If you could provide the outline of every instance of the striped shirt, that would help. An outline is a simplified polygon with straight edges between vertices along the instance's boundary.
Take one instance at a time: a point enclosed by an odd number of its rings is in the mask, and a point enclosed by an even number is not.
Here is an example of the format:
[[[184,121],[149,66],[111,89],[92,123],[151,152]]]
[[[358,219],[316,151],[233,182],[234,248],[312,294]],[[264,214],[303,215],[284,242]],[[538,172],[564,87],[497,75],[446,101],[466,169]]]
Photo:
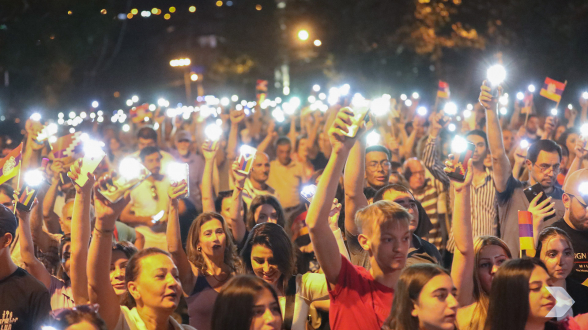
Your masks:
[[[446,237],[444,228],[444,224],[440,217],[438,210],[438,204],[439,194],[434,180],[427,179],[423,188],[411,190],[414,196],[422,205],[430,219],[433,227],[429,232],[428,242],[432,244],[439,250],[443,249],[445,245],[444,237]]]
[[[493,183],[493,173],[491,169],[486,168],[486,175],[483,181],[472,183],[472,188],[470,192],[471,204],[472,233],[474,238],[479,236],[486,235],[498,236],[498,225],[497,220],[498,208],[496,196],[496,190]],[[450,184],[450,179],[444,171],[444,165],[437,157],[436,142],[437,138],[429,138],[423,154],[424,161],[425,165],[432,175],[440,181],[448,185]],[[455,246],[453,235],[451,229],[449,240],[447,245],[448,251],[453,252]]]

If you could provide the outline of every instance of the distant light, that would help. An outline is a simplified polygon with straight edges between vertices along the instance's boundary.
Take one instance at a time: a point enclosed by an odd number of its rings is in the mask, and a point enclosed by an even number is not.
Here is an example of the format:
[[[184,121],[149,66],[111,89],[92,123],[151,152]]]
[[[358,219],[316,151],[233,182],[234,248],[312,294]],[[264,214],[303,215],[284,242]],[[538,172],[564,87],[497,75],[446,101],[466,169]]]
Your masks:
[[[316,102],[316,97],[312,95],[310,95],[307,100],[308,100],[309,103],[313,103]]]
[[[92,112],[91,114],[90,112],[90,118],[93,119],[96,117],[96,114]]]
[[[507,113],[508,112],[506,107],[501,107],[500,110],[500,114],[502,115],[506,115]]]
[[[366,140],[367,146],[369,146],[378,145],[380,142],[381,136],[374,130],[373,130],[366,136]]]
[[[85,119],[87,116],[86,112],[81,112],[80,114],[80,118]]]
[[[489,81],[493,86],[497,86],[503,82],[505,80],[506,76],[506,72],[505,68],[501,65],[492,65],[487,71],[487,78]]]
[[[298,108],[300,106],[301,102],[299,98],[297,97],[293,97],[289,100],[289,104],[293,106],[294,108]]]
[[[228,5],[229,7],[233,5],[233,2],[231,1],[227,1],[226,3],[227,7]]]
[[[285,95],[289,95],[290,93],[290,88],[288,86],[284,86],[283,89],[283,94]]]
[[[568,107],[568,109],[572,110],[573,109],[573,105],[571,104],[569,104]]]
[[[125,124],[122,126],[122,130],[125,132],[129,132],[130,128],[129,124]]]
[[[131,10],[131,14],[136,15],[138,14],[138,9],[134,8]]]
[[[190,77],[192,81],[197,81],[198,79],[198,75],[196,73],[192,73]]]
[[[588,92],[584,92],[583,91],[582,96],[584,99],[588,99]]]
[[[100,109],[97,113],[98,116],[103,116],[103,111],[101,110]]]
[[[139,97],[137,95],[133,95],[135,96],[132,96],[131,100],[135,103],[139,101]]]
[[[448,130],[452,132],[456,130],[456,125],[452,123],[451,122],[448,126]]]
[[[262,10],[262,6],[259,4],[257,4],[255,8],[256,8],[257,11],[261,11]]]
[[[467,109],[465,110],[464,110],[463,114],[464,118],[468,118],[471,117],[472,113],[472,111],[468,109]]]
[[[232,95],[231,100],[233,102],[237,102],[239,99],[238,95]]]
[[[92,103],[92,107],[95,108],[97,108],[99,106],[99,102],[97,101],[93,101]]]
[[[75,132],[75,128],[71,127],[69,130],[70,134],[76,133]]]
[[[524,93],[520,92],[518,92],[516,96],[518,100],[523,100],[524,98]]]
[[[412,98],[414,99],[418,99],[419,98],[419,94],[417,92],[413,92],[412,94]]]
[[[72,112],[69,113],[69,118],[73,119],[74,118],[76,117],[76,113],[72,111]]]
[[[141,16],[146,18],[151,16],[151,12],[149,11],[142,11],[141,14]]]
[[[105,9],[103,9],[99,12],[104,15],[107,14],[107,10]]]
[[[417,114],[423,117],[427,115],[427,109],[423,106],[422,106],[417,109]]]
[[[457,114],[457,107],[455,103],[451,102],[447,102],[444,107],[444,110],[445,114],[449,115],[453,115]]]
[[[154,104],[150,104],[149,106],[149,110],[151,111],[155,111],[157,108],[158,107]]]
[[[508,103],[508,97],[507,97],[504,95],[499,98],[499,103],[502,105],[507,105]]]
[[[169,20],[171,17],[172,16],[168,13],[166,13],[165,15],[164,13],[164,18],[165,20]]]
[[[72,15],[74,13],[72,11],[68,11],[68,15]]]
[[[196,12],[196,6],[190,6],[189,8],[189,12],[193,13]]]
[[[534,93],[536,89],[534,85],[533,86],[532,84],[528,86],[528,91],[532,93]]]
[[[325,100],[326,98],[326,94],[324,93],[320,93],[318,96],[320,100]]]
[[[405,94],[401,94],[400,99],[401,97],[402,102],[403,101],[407,100],[407,95]]]
[[[225,97],[222,97],[220,101],[221,105],[225,107],[229,105],[230,103],[230,102],[229,98]]]
[[[55,136],[50,136],[48,139],[49,143],[53,144],[54,143],[56,142],[58,138]]]
[[[65,121],[64,120],[63,118],[59,118],[58,120],[58,124],[61,125],[63,125]],[[4,117],[3,115],[2,117]]]
[[[63,118],[64,117],[64,113],[62,112],[61,111],[58,115],[58,118]]]
[[[156,15],[159,11],[157,8],[153,8],[151,11],[152,14]]]
[[[413,103],[411,100],[407,99],[405,102],[405,104],[407,107],[411,107]]]
[[[126,105],[128,106],[132,106],[133,105],[133,101],[130,99],[126,101]]]
[[[309,36],[309,32],[306,30],[300,30],[298,33],[298,38],[303,41],[304,41],[308,40]]]
[[[322,44],[321,40],[317,39],[315,41],[314,39],[314,44],[316,47],[320,47]]]
[[[101,123],[102,121],[103,123],[103,119],[104,120],[102,116],[100,116],[97,118],[97,122]]]
[[[117,16],[117,19],[120,20],[125,20],[127,17],[127,15],[123,13],[119,13]]]
[[[468,110],[473,110],[473,105],[472,104],[468,104],[467,107]]]
[[[174,13],[176,10],[176,8],[172,6],[172,7],[169,8],[169,12],[172,13]]]
[[[219,1],[216,2],[216,6],[219,7],[221,7],[223,4],[223,2],[219,0]]]
[[[41,119],[41,115],[39,113],[35,112],[36,113],[33,113],[30,117],[31,120],[36,121],[40,121]]]
[[[314,85],[313,85],[312,89],[314,90],[312,91],[319,92],[321,89],[320,85],[316,84]]]
[[[558,112],[559,111],[555,108],[552,108],[550,112],[552,116],[557,116]]]
[[[282,98],[278,97],[275,98],[275,103],[279,104],[282,103]]]
[[[126,17],[129,19],[132,19],[134,15],[132,13],[129,13],[129,15],[128,13]]]
[[[350,85],[348,84],[343,84],[339,89],[340,95],[345,96],[350,92]]]

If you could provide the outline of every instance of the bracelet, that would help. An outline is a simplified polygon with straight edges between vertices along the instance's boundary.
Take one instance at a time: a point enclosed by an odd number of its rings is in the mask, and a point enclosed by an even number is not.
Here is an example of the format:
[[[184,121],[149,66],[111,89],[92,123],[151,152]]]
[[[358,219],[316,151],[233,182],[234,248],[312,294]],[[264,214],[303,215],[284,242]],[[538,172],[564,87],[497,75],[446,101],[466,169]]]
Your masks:
[[[241,187],[235,186],[235,190],[236,189],[242,192],[244,189],[244,187]]]
[[[94,227],[94,230],[99,233],[102,234],[112,234],[114,233],[114,229],[110,230],[99,229],[98,227]]]

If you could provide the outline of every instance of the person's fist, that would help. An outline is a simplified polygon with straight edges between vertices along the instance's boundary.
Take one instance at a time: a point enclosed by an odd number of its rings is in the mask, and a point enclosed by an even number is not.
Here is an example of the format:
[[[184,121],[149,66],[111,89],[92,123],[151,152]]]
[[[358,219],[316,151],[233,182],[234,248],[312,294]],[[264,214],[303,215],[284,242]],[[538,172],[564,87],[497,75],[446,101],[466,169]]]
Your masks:
[[[482,86],[481,87],[481,91],[479,97],[479,103],[487,110],[492,110],[496,109],[498,98],[493,96],[491,87],[489,87],[487,81],[484,81]],[[501,87],[499,87],[499,96],[501,93]]]

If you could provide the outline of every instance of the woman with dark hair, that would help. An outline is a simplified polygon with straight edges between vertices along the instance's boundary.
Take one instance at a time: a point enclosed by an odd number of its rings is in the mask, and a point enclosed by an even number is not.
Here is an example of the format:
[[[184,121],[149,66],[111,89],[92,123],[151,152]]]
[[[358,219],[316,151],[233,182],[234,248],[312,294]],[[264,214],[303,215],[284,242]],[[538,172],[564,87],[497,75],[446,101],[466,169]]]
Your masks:
[[[246,217],[246,225],[248,230],[250,230],[257,224],[268,222],[275,223],[284,228],[286,221],[284,213],[280,203],[274,196],[268,195],[259,195],[252,200],[249,211]]]
[[[553,286],[561,287],[567,291],[574,301],[572,308],[568,310],[568,315],[570,316],[588,313],[588,288],[569,277],[574,267],[574,252],[571,240],[567,233],[561,229],[556,227],[546,227],[539,235],[538,240],[538,244],[535,257],[541,260],[545,265]]]
[[[170,205],[169,220],[167,226],[167,236],[168,248],[178,269],[183,291],[186,297],[191,325],[200,330],[206,330],[210,329],[213,303],[222,287],[231,277],[240,271],[241,263],[231,233],[228,229],[224,219],[220,214],[212,212],[203,213],[196,218],[190,227],[185,252],[182,246],[178,214],[178,199],[187,193],[187,185],[185,180],[178,185],[169,188]]]
[[[136,253],[128,262],[125,274],[125,284],[128,291],[131,308],[119,305],[119,298],[116,294],[110,282],[109,269],[111,262],[113,233],[116,220],[130,200],[130,192],[126,193],[123,199],[115,203],[110,203],[96,189],[94,202],[96,214],[96,223],[94,228],[88,256],[88,289],[91,303],[99,303],[101,316],[110,330],[145,329],[165,330],[172,329],[194,329],[189,326],[180,324],[171,317],[178,305],[182,294],[179,271],[168,253],[157,248],[149,248]],[[106,183],[110,178],[106,176],[95,186],[107,190]]]
[[[283,228],[274,223],[263,223],[255,226],[250,233],[241,254],[247,272],[253,274],[262,279],[273,287],[278,294],[281,311],[285,315],[284,324],[287,329],[300,330],[305,329],[309,309],[312,302],[324,300],[328,300],[328,289],[324,274],[309,273],[294,275],[296,262],[293,245]]]
[[[550,313],[556,305],[556,300],[548,289],[552,284],[547,269],[541,260],[534,258],[526,258],[509,260],[502,265],[496,274],[492,287],[486,324],[486,330],[511,330],[534,329],[579,329],[578,322],[585,326],[588,315],[584,314],[575,318],[567,318],[564,322],[556,323],[552,321],[553,317]]]
[[[50,314],[52,318],[48,325],[49,326],[55,329],[72,330],[108,330],[105,322],[98,314],[99,307],[96,303],[92,305],[82,305],[71,308],[65,308],[52,311]],[[45,329],[48,327],[43,327],[41,328]]]
[[[212,330],[282,330],[282,317],[276,292],[273,287],[264,281],[256,277],[249,275],[240,275],[231,279],[221,291],[214,304],[212,322]]]
[[[123,241],[112,244],[112,254],[110,266],[110,281],[115,293],[119,298],[121,305],[128,305],[128,297],[125,282],[126,267],[132,256],[138,252],[137,248],[132,243]]]
[[[384,324],[383,329],[390,330],[411,330],[415,329],[426,330],[451,330],[455,329],[456,316],[459,305],[455,295],[457,291],[450,276],[448,271],[435,264],[414,264],[404,269],[401,274],[397,285],[390,315]]]

